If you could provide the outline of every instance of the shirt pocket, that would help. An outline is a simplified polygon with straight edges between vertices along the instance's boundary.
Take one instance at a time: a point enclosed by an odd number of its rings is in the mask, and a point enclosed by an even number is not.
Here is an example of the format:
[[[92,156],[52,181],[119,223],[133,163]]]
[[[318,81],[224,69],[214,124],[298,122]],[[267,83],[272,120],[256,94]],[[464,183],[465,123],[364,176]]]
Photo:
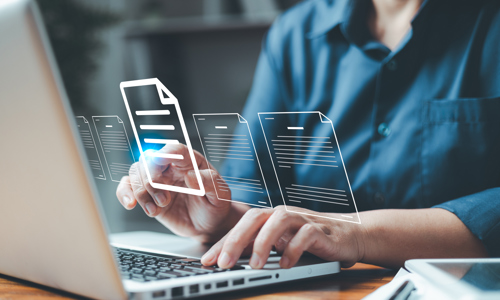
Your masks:
[[[441,99],[434,99],[424,102],[423,110],[422,149],[421,154],[422,194],[428,206],[430,206],[490,188],[500,186],[500,96],[491,98]]]

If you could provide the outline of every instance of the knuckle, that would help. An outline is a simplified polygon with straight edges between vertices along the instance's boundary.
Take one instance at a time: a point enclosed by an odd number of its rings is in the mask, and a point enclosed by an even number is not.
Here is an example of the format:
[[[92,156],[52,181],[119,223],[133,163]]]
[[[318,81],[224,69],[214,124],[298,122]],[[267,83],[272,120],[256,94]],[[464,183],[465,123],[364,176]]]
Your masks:
[[[254,249],[261,249],[264,247],[273,246],[271,245],[267,245],[269,244],[268,239],[269,241],[269,234],[265,233],[261,234],[260,233],[256,239],[255,238],[254,245]]]
[[[252,208],[245,213],[245,214],[247,217],[252,219],[260,217],[262,214],[262,209],[254,208]]]
[[[225,181],[218,172],[215,168],[211,167],[207,168],[209,169],[205,169],[207,173],[207,176],[211,178],[213,177],[215,179],[219,179],[225,182]]]
[[[285,210],[282,209],[278,210],[277,210],[273,213],[274,217],[280,220],[284,220],[288,218],[289,217],[289,213]]]
[[[235,246],[240,245],[243,243],[243,239],[241,235],[239,234],[233,234],[227,238],[225,242],[226,245],[231,246]]]
[[[300,245],[290,245],[288,248],[288,253],[293,255],[294,256],[299,256],[300,253],[301,255],[302,250]]]
[[[271,216],[273,212],[273,210],[272,209],[262,208],[252,208],[246,213],[249,214],[245,217],[255,220],[258,220],[265,219]]]
[[[143,187],[146,191],[151,190],[153,189],[150,182],[148,180],[144,180],[146,181],[143,181]]]
[[[179,150],[183,153],[188,154],[189,152],[189,148],[184,144],[178,144],[180,145]]]
[[[290,242],[286,240],[282,237],[280,237],[277,242],[276,242],[274,246],[275,246],[278,252],[282,252],[286,247],[289,243]]]
[[[134,192],[134,194],[138,199],[143,200],[149,196],[149,195],[148,191],[144,188],[142,187],[138,187]]]
[[[275,209],[277,211],[286,211],[286,207],[283,205],[278,205],[280,206],[276,206]]]
[[[302,226],[301,231],[303,231],[306,236],[308,236],[316,234],[318,230],[314,225],[307,223]]]
[[[223,246],[225,243],[226,239],[224,238],[220,240],[216,243],[210,248],[210,251],[220,252],[222,250]]]
[[[211,182],[212,178],[213,176],[214,178],[214,180],[220,179],[219,177],[215,176],[214,171],[213,171],[210,169],[204,169],[199,171],[200,173],[200,175],[203,181],[210,182]]]
[[[303,244],[302,242],[300,243],[289,243],[286,250],[287,252],[292,254],[294,255],[298,255],[302,253],[303,251]]]

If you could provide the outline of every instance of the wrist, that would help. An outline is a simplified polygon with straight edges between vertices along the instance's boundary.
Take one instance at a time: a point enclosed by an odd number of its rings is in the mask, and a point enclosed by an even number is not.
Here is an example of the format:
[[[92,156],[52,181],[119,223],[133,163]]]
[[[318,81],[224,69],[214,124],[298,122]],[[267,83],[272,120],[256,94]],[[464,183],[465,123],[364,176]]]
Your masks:
[[[358,254],[358,260],[356,261],[363,262],[364,262],[367,254],[367,252],[370,247],[370,239],[371,233],[370,235],[371,229],[370,222],[362,222],[361,224],[354,226],[353,230],[354,232],[353,237],[354,235],[357,245],[358,251],[357,256]],[[361,218],[359,219],[364,220],[363,215],[363,213],[359,213]]]

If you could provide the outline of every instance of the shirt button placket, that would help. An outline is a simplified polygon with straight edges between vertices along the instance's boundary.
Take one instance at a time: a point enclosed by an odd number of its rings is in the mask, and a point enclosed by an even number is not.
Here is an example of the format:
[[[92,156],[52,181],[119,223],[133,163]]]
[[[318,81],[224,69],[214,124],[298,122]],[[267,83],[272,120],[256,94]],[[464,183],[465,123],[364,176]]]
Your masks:
[[[393,71],[397,70],[398,66],[397,60],[393,59],[391,60],[386,64],[386,68],[391,71]]]
[[[378,191],[373,194],[373,202],[376,208],[382,208],[386,206],[386,200],[385,196],[382,192]],[[377,133],[384,138],[388,137],[391,133],[391,129],[388,123],[381,122],[376,129]],[[385,64],[385,69],[393,74],[388,76],[394,76],[394,73],[398,68],[398,64],[396,59],[392,59]],[[376,179],[374,179],[371,186],[380,186]],[[384,119],[382,110],[379,115],[382,118],[377,119]],[[383,93],[383,91],[379,91],[379,93]],[[378,98],[380,100],[380,94]]]
[[[384,137],[390,136],[391,130],[388,124],[384,123],[382,123],[378,126],[377,130],[380,135]]]

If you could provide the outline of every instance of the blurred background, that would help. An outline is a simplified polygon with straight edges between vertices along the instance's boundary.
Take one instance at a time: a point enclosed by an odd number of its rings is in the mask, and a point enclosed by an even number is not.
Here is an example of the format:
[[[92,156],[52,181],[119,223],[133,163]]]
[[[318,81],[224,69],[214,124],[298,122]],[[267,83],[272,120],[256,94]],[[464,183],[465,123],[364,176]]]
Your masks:
[[[192,117],[192,113],[241,113],[250,88],[263,37],[278,14],[300,1],[296,0],[38,0],[61,74],[75,115],[84,116],[90,120],[92,116],[107,115],[117,115],[123,120],[133,149],[137,151],[132,131],[120,92],[119,83],[123,81],[157,77],[179,100],[180,104],[193,147],[201,152],[201,147]],[[118,184],[109,180],[96,180],[108,223],[111,232],[118,232],[136,230],[169,231],[154,219],[147,217],[141,209],[125,210],[116,199],[115,191]]]

